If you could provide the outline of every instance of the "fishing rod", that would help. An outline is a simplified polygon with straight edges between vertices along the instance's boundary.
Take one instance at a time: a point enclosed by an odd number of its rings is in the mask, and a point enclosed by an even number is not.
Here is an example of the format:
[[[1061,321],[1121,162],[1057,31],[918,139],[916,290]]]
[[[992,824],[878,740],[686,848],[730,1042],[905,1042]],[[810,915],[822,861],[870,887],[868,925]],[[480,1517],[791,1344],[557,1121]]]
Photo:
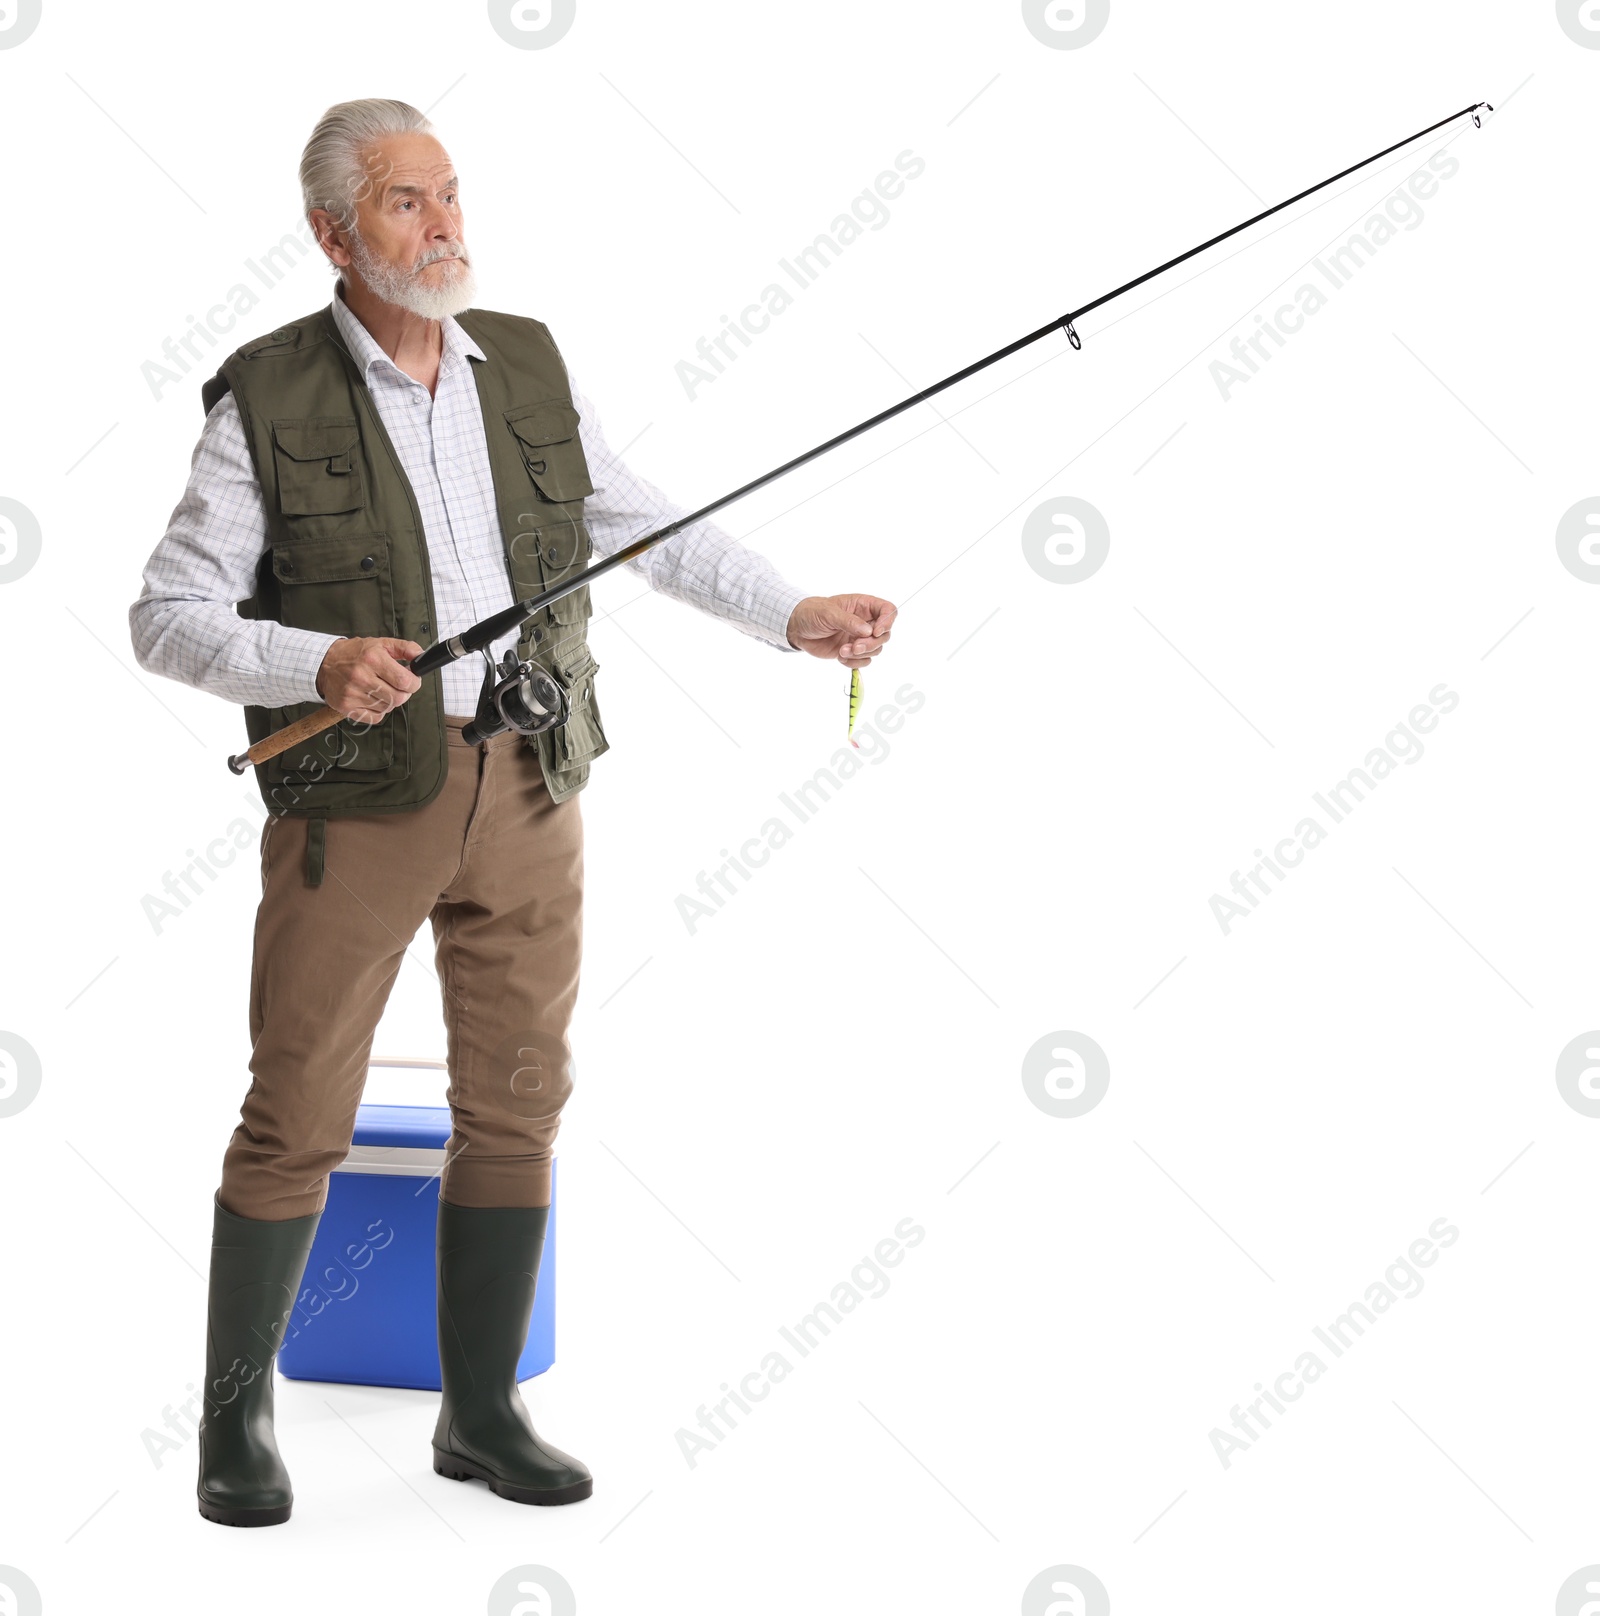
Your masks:
[[[408,665],[413,673],[423,676],[492,644],[550,605],[722,509],[1000,361],[1059,330],[1075,351],[1083,346],[1075,322],[1103,306],[1346,177],[1470,114],[1474,125],[1481,128],[1480,110],[1495,111],[1489,102],[1474,103],[1311,186],[1035,330],[673,522],[632,541],[589,568],[428,647]],[[561,687],[538,665],[518,660],[514,651],[506,653],[497,684],[487,686],[469,736],[478,741],[511,727],[532,735],[566,721],[566,701]],[[345,715],[326,707],[268,736],[228,762],[240,774],[341,721]]]

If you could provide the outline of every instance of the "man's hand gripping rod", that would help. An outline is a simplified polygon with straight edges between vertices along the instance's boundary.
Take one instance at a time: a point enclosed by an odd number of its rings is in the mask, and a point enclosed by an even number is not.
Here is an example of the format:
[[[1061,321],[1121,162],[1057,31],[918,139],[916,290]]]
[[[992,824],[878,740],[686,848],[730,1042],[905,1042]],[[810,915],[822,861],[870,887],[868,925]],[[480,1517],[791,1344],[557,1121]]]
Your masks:
[[[1063,331],[1074,350],[1082,346],[1074,321],[1356,171],[1468,114],[1481,127],[1480,109],[1493,112],[1492,104],[1476,102],[1244,221],[1047,324],[665,527],[632,541],[608,557],[562,583],[512,605],[456,635],[435,643],[410,663],[412,673],[422,676],[487,646],[551,604],[741,498],[1056,331]],[[344,715],[326,706],[267,737],[227,762],[238,775],[339,723]]]

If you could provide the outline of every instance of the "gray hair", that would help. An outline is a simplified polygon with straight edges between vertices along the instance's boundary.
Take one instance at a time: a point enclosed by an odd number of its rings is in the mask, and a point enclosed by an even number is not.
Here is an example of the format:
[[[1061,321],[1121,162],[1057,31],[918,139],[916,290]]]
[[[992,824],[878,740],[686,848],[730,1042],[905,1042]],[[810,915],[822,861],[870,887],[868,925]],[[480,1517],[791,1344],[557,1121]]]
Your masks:
[[[357,203],[377,177],[368,175],[361,158],[362,151],[373,142],[384,137],[415,132],[431,133],[433,126],[421,111],[402,101],[387,99],[363,99],[333,105],[321,116],[303,151],[299,171],[306,215],[316,208],[328,209],[346,231],[354,228]]]

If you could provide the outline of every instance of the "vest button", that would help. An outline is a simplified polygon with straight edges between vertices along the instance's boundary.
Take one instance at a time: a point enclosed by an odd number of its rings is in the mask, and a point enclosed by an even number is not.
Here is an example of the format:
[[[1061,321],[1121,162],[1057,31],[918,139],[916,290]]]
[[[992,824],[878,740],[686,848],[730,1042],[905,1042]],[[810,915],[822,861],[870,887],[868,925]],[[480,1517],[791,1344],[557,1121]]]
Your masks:
[[[365,571],[370,571],[374,569],[376,565],[375,559],[370,555],[363,558],[360,563],[361,568]]]
[[[272,333],[270,340],[274,342],[284,342],[290,340],[295,334],[294,330],[287,328],[280,328]]]
[[[290,574],[295,570],[292,561],[285,559],[280,564],[280,571],[284,574]]]
[[[418,624],[418,632],[422,634],[428,634],[430,631],[430,625],[425,621]]]

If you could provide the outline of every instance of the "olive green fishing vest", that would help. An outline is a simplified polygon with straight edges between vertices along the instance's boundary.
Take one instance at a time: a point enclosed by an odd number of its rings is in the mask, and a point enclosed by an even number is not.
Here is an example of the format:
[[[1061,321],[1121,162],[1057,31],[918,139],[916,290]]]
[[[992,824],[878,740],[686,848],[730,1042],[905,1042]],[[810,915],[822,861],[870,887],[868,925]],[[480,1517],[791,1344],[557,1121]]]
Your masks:
[[[335,635],[397,637],[428,646],[438,636],[429,559],[418,503],[356,361],[326,307],[241,346],[202,389],[207,412],[232,389],[264,496],[268,537],[252,597],[236,606],[240,615]],[[583,499],[593,491],[564,363],[545,325],[530,318],[474,309],[455,318],[488,358],[469,360],[478,390],[509,579],[516,598],[533,596],[587,566],[593,547],[583,522]],[[324,821],[330,815],[414,810],[431,800],[443,786],[448,761],[441,679],[428,675],[419,690],[374,727],[345,721],[254,769],[269,811],[312,817],[307,880],[320,880]],[[590,593],[585,586],[543,610],[520,634],[517,653],[545,668],[567,692],[570,714],[564,725],[523,741],[536,748],[551,797],[560,802],[586,785],[591,761],[608,749],[594,697],[595,662],[586,640]],[[245,707],[250,743],[322,707],[310,701],[281,708]]]

